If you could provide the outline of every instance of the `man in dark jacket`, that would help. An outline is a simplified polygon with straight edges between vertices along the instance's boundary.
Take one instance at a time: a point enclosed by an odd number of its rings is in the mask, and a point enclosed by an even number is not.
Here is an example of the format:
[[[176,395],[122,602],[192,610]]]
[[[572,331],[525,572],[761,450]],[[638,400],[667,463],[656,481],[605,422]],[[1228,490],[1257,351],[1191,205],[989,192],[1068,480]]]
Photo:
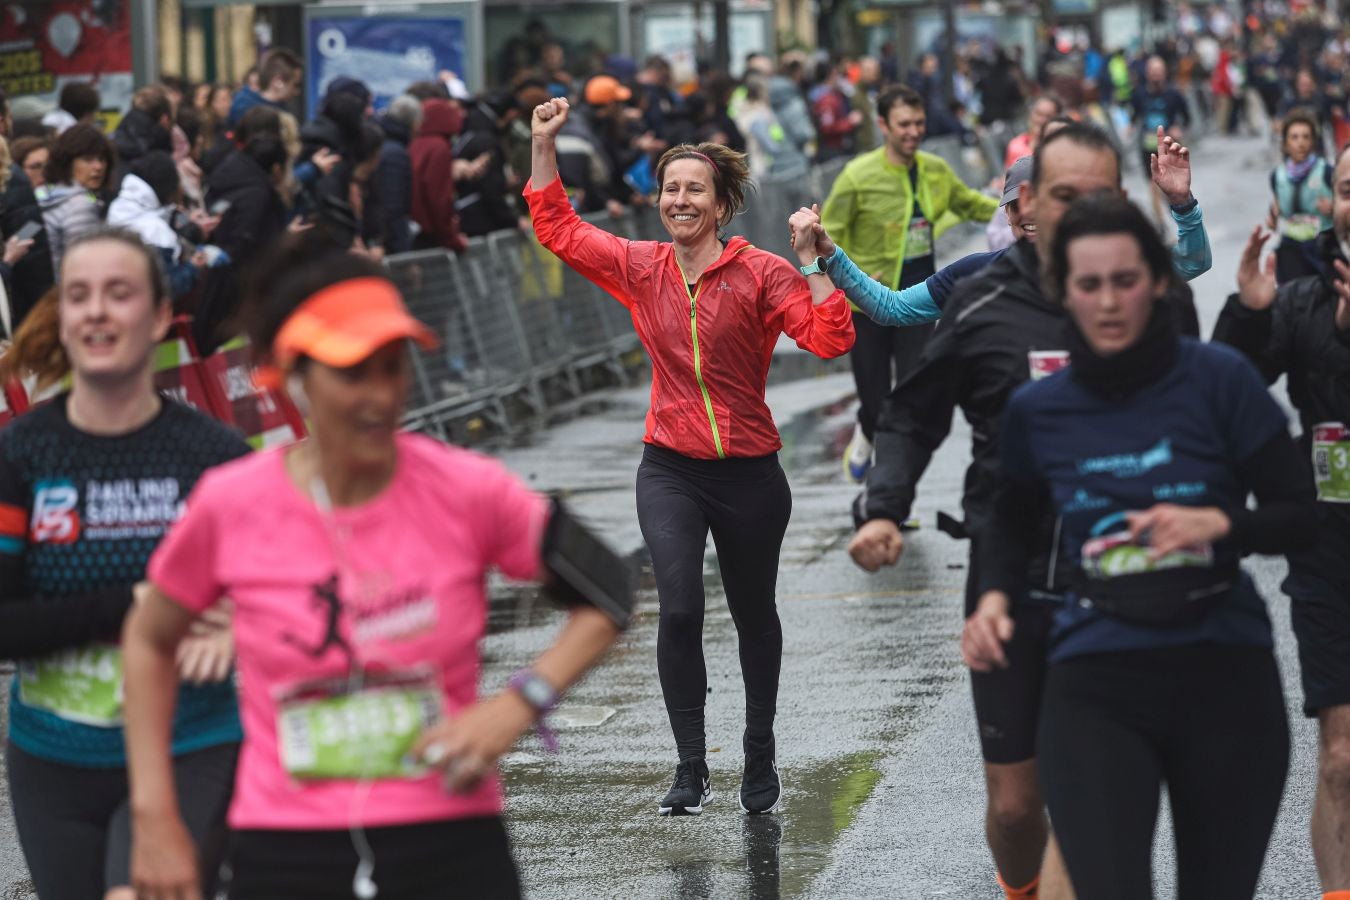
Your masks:
[[[404,95],[394,99],[378,121],[387,136],[381,148],[375,176],[375,193],[379,197],[385,253],[392,254],[407,252],[413,248],[413,231],[411,213],[413,185],[413,168],[408,146],[422,124],[422,104],[412,96]]]
[[[54,275],[50,249],[44,227],[35,235],[33,244],[25,256],[14,264],[7,286],[12,318],[12,326],[16,329],[28,312],[54,284]],[[29,222],[43,225],[42,214],[31,183],[19,165],[11,162],[9,178],[0,197],[0,233],[7,239]],[[11,119],[7,95],[0,88],[0,135],[9,140]]]
[[[111,137],[117,151],[120,168],[124,168],[152,151],[161,151],[172,154],[172,108],[169,96],[161,86],[151,85],[137,90],[133,96],[132,107],[121,121]]]
[[[421,128],[409,145],[412,173],[411,217],[421,231],[414,241],[417,248],[444,248],[462,252],[466,245],[457,209],[454,170],[455,155],[451,144],[462,130],[464,120],[461,108],[452,100],[428,99],[422,104],[423,118]]]
[[[856,563],[871,572],[897,561],[904,547],[899,525],[909,518],[917,483],[949,431],[955,407],[960,406],[973,431],[973,460],[965,478],[965,524],[949,529],[973,540],[965,613],[973,612],[977,600],[974,545],[992,518],[994,494],[1000,480],[998,435],[1003,409],[1016,386],[1068,364],[1061,335],[1067,318],[1062,306],[1042,294],[1040,254],[1048,253],[1060,217],[1076,197],[1100,191],[1120,192],[1120,158],[1108,136],[1093,127],[1072,124],[1044,140],[1036,152],[1031,182],[1022,186],[1019,202],[1023,215],[1037,223],[1036,244],[1023,241],[983,271],[959,283],[914,372],[888,398],[877,423],[876,460],[853,510],[859,529],[849,549]],[[1054,521],[1044,521],[1038,545],[1047,549],[1029,564],[1029,583],[1043,588],[1042,602],[1020,602],[1014,638],[1008,646],[1010,668],[971,675],[984,761],[988,799],[986,831],[1001,881],[1012,889],[1025,890],[1039,877],[1048,831],[1035,773],[1035,738],[1052,598],[1067,587],[1068,574],[1053,553]],[[1182,334],[1197,335],[1198,323],[1190,291],[1178,277],[1170,297]]]
[[[1302,444],[1308,452],[1317,489],[1317,543],[1313,548],[1289,556],[1289,575],[1282,587],[1291,599],[1291,614],[1298,645],[1306,716],[1318,718],[1320,731],[1319,770],[1312,828],[1312,846],[1325,897],[1350,889],[1350,850],[1341,838],[1350,828],[1350,652],[1350,507],[1350,324],[1350,271],[1343,249],[1350,236],[1350,156],[1342,152],[1334,175],[1333,228],[1319,235],[1318,245],[1326,265],[1326,275],[1311,275],[1276,286],[1274,272],[1258,265],[1266,237],[1254,232],[1243,254],[1238,276],[1240,291],[1229,298],[1212,337],[1239,349],[1251,359],[1270,383],[1287,374],[1289,396],[1299,414]]]
[[[462,131],[453,146],[454,159],[471,163],[488,154],[480,177],[458,179],[455,186],[459,196],[458,209],[461,229],[466,236],[480,236],[499,230],[518,227],[518,214],[512,205],[513,191],[508,190],[505,171],[506,159],[501,137],[518,111],[513,93],[499,90],[470,105],[466,113]]]
[[[195,313],[193,328],[199,351],[205,356],[230,337],[229,326],[241,299],[244,272],[250,261],[281,238],[285,230],[287,210],[278,189],[285,177],[287,158],[285,146],[277,135],[261,133],[230,156],[209,176],[206,195],[207,208],[224,199],[231,204],[212,234],[212,243],[227,253],[232,263],[208,270],[201,306]]]

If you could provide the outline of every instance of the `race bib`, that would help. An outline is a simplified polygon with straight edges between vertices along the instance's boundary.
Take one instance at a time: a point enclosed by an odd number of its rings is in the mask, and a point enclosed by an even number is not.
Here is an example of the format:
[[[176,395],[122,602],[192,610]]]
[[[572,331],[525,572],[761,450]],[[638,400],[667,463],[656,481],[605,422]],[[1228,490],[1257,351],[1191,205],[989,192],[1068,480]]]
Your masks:
[[[1320,216],[1309,214],[1298,214],[1290,216],[1283,220],[1281,229],[1283,236],[1293,241],[1303,242],[1315,239],[1322,229]]]
[[[425,679],[404,683],[387,683],[349,692],[327,690],[322,686],[301,688],[289,699],[279,700],[277,735],[283,768],[296,779],[307,780],[416,778],[425,774],[425,767],[410,757],[410,749],[422,731],[441,717],[441,690]]]
[[[1069,351],[1056,350],[1050,351],[1037,351],[1033,350],[1028,352],[1029,374],[1030,380],[1037,381],[1045,378],[1067,367],[1070,361]]]
[[[19,667],[19,697],[25,705],[47,711],[69,721],[100,727],[116,727],[122,724],[124,692],[122,656],[119,647],[104,645],[89,645],[36,660],[22,662]]]
[[[1121,576],[1185,567],[1208,568],[1213,567],[1213,548],[1209,545],[1195,545],[1177,550],[1155,560],[1150,558],[1151,550],[1144,539],[1136,543],[1127,530],[1090,539],[1083,544],[1081,555],[1081,565],[1085,574],[1092,578],[1104,580]]]
[[[1350,503],[1350,430],[1340,421],[1314,425],[1312,442],[1314,472],[1319,501],[1333,503]]]
[[[906,239],[904,260],[909,261],[924,258],[932,255],[934,245],[932,227],[926,218],[920,217],[912,218],[909,224]]]

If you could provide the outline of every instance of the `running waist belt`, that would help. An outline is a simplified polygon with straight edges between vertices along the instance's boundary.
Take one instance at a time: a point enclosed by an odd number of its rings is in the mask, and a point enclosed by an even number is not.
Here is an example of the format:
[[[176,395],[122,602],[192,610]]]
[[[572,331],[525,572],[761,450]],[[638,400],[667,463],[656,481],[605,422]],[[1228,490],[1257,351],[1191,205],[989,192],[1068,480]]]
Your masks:
[[[1158,626],[1174,626],[1192,624],[1201,620],[1225,598],[1237,583],[1240,571],[1235,563],[1221,568],[1179,567],[1117,575],[1109,578],[1099,578],[1082,573],[1077,589],[1080,599],[1104,614],[1128,623]]]
[[[590,605],[601,611],[621,629],[626,628],[636,603],[636,578],[632,564],[619,556],[589,529],[578,521],[561,501],[554,497],[549,521],[544,533],[542,550],[543,562],[552,576],[546,590],[555,601],[563,605]]]

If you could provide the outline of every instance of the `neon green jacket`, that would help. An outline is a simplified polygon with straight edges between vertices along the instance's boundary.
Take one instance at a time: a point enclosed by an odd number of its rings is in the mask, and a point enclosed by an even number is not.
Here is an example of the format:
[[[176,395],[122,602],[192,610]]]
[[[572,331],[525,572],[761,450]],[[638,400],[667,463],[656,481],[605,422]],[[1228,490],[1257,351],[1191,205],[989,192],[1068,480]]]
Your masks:
[[[893,290],[899,286],[909,228],[915,202],[907,169],[888,163],[884,147],[856,156],[838,176],[822,211],[822,225],[835,243],[868,275],[884,275],[883,281]],[[935,155],[919,151],[915,163],[918,168],[918,207],[935,229],[939,220],[950,211],[962,220],[989,221],[1000,201],[962,183],[945,161]]]

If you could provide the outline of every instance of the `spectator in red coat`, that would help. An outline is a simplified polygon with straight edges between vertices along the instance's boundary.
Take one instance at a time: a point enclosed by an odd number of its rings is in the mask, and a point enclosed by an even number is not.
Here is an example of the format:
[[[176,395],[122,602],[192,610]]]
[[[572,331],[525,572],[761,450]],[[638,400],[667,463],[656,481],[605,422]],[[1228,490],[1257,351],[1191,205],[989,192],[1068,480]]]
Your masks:
[[[422,126],[408,147],[413,169],[411,217],[420,230],[414,244],[418,249],[445,248],[460,252],[466,248],[466,241],[460,231],[456,204],[454,156],[451,143],[463,128],[464,114],[461,107],[452,101],[432,98],[424,101]]]

